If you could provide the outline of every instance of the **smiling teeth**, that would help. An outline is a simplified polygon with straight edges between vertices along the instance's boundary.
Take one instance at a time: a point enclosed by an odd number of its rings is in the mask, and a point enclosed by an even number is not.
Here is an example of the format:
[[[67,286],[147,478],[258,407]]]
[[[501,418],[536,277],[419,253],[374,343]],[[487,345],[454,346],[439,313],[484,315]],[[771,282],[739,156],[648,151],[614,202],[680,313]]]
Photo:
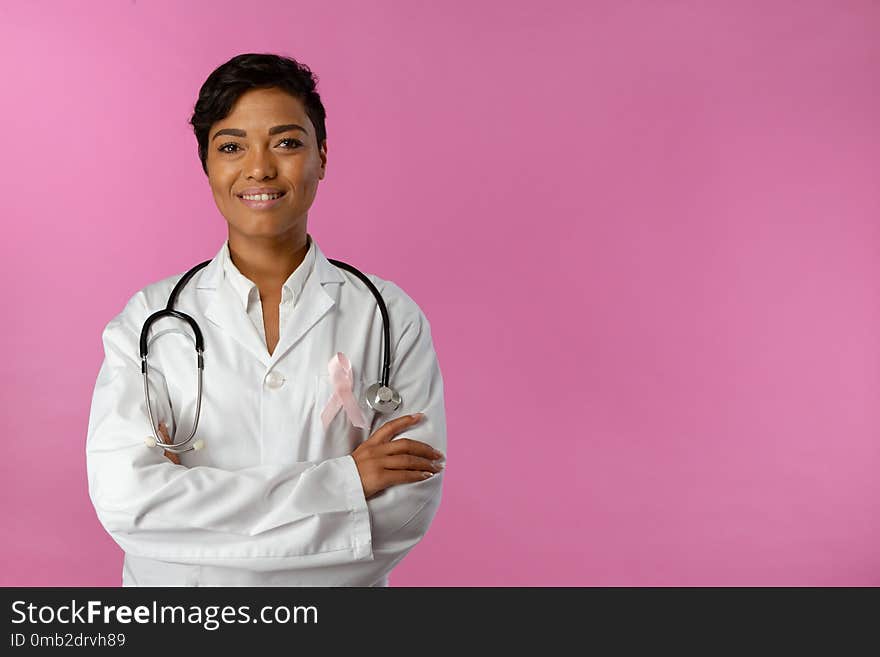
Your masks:
[[[243,195],[241,198],[248,200],[257,201],[262,201],[273,200],[281,197],[283,194],[259,194],[257,195]]]

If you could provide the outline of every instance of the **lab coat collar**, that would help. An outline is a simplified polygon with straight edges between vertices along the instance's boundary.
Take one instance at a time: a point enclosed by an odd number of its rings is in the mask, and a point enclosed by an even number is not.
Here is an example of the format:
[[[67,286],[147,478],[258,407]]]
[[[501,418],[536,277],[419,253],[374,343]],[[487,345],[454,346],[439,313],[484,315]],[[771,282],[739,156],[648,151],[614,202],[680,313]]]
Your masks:
[[[255,283],[243,275],[231,259],[228,238],[219,253],[224,274],[235,290],[246,312],[251,301],[259,300],[259,291]],[[307,252],[302,262],[290,275],[282,286],[282,302],[290,300],[295,304],[299,301],[305,282],[313,269],[315,258],[315,248],[313,238],[307,234],[308,245]]]
[[[328,261],[314,238],[310,236],[315,250],[314,268],[305,281],[301,295],[272,355],[268,353],[264,340],[242,306],[241,299],[232,285],[226,280],[223,265],[223,249],[227,248],[226,241],[198,279],[195,287],[211,295],[204,314],[210,321],[226,332],[257,357],[269,369],[312,328],[321,320],[336,303],[339,293],[339,284],[346,280],[338,268]],[[207,358],[210,347],[206,339],[205,352]]]
[[[309,237],[314,246],[315,254],[314,270],[321,284],[335,282],[344,283],[345,279],[341,274],[338,268],[330,262],[323,253],[314,237],[309,233]],[[216,289],[224,277],[222,262],[223,250],[227,248],[228,240],[225,240],[217,254],[207,266],[195,284],[198,289]]]

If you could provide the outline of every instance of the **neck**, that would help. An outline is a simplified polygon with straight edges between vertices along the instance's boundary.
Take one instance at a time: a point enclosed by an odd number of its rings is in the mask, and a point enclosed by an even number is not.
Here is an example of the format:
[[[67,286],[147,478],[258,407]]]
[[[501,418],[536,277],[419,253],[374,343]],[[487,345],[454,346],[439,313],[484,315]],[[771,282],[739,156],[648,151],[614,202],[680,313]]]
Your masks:
[[[254,239],[230,230],[228,239],[231,260],[242,274],[257,285],[262,298],[280,296],[282,285],[303,261],[309,247],[307,232],[303,229],[275,239]]]

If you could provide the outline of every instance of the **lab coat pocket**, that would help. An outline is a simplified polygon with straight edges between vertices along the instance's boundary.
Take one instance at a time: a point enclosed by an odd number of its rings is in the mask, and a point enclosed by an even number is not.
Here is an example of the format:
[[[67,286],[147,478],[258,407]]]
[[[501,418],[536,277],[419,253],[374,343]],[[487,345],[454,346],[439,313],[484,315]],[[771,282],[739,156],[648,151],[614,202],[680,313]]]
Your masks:
[[[329,450],[345,450],[335,455],[340,456],[349,453],[370,436],[372,423],[376,412],[366,403],[365,392],[370,383],[362,377],[356,376],[353,381],[353,394],[359,408],[366,422],[366,428],[360,428],[353,425],[344,407],[340,406],[325,429],[321,416],[333,396],[334,392],[329,374],[315,376],[315,403],[313,411],[313,424],[316,434],[323,437],[324,449]]]

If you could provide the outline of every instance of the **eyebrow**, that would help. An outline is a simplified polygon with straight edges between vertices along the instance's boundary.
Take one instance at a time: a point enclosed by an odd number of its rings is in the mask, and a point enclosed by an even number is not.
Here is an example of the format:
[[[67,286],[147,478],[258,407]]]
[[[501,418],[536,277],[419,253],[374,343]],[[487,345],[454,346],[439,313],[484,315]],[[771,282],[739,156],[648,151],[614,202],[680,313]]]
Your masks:
[[[268,132],[269,136],[293,130],[299,130],[308,135],[308,130],[297,124],[285,124],[272,127]],[[246,131],[240,129],[226,128],[216,132],[212,138],[212,141],[218,136],[226,134],[239,137],[246,137],[247,135]]]

